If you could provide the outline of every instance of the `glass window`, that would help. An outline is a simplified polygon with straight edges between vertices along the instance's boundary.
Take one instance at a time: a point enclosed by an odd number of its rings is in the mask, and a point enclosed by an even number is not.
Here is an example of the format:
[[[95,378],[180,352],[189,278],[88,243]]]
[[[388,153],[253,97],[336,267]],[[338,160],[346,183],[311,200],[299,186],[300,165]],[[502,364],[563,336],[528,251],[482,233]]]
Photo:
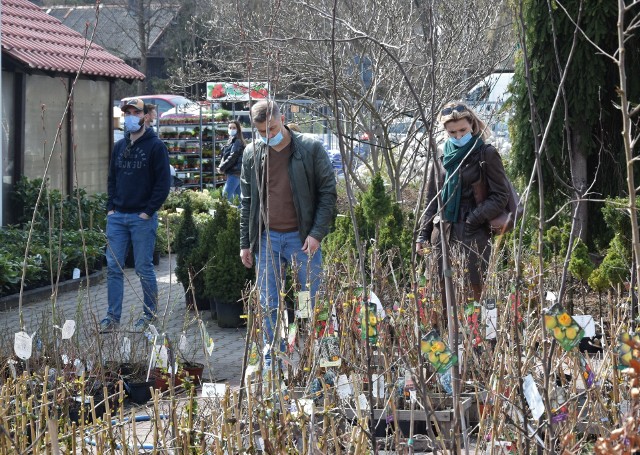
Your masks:
[[[67,130],[62,116],[67,102],[68,84],[68,79],[63,79],[37,75],[26,76],[26,98],[28,102],[25,107],[24,175],[31,179],[44,177],[47,169],[46,175],[50,181],[50,188],[66,192],[66,176],[63,172],[66,166],[67,158],[66,144],[67,138]],[[58,124],[63,125],[58,133]]]
[[[110,137],[113,133],[109,129],[109,117],[111,113],[111,102],[109,96],[109,81],[78,80],[74,92],[74,101],[73,105],[74,113],[73,124],[75,159],[75,166],[77,170],[77,183],[75,174],[72,176],[73,186],[84,188],[88,193],[107,192],[107,181],[109,165],[110,147]]]
[[[15,131],[12,129],[15,123],[14,100],[14,74],[9,72],[2,72],[2,193],[0,221],[0,225],[4,225],[14,222],[8,215],[11,213],[10,198],[10,193],[13,187],[15,136]]]

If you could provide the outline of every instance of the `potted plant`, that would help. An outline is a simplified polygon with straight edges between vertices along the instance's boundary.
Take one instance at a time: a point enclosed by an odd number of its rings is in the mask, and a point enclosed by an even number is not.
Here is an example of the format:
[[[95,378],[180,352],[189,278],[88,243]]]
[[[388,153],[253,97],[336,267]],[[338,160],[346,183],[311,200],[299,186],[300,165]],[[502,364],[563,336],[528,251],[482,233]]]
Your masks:
[[[178,228],[174,242],[174,249],[176,256],[176,266],[175,270],[176,278],[183,286],[185,290],[186,302],[187,306],[191,306],[195,305],[195,297],[191,286],[190,273],[193,275],[193,271],[190,267],[189,263],[192,253],[197,246],[198,240],[198,232],[194,220],[192,207],[189,201],[186,201],[180,224]]]
[[[240,232],[240,220],[238,210],[230,205],[225,197],[215,204],[215,213],[211,229],[215,234],[215,239],[212,243],[212,258],[205,272],[205,293],[215,301],[218,323],[219,327],[239,327],[243,321],[240,317],[243,311],[242,294],[247,282],[252,279],[252,270],[246,269],[239,260],[237,255]]]

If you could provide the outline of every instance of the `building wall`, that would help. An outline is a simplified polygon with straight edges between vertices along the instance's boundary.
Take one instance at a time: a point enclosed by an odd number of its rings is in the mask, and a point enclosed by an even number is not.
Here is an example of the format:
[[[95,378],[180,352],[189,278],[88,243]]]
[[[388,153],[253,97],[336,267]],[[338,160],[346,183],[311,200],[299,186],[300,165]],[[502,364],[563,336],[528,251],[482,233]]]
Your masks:
[[[49,181],[49,188],[58,190],[66,194],[74,187],[84,188],[89,194],[107,191],[108,168],[113,132],[110,128],[111,103],[109,81],[78,80],[74,89],[74,96],[70,114],[64,114],[68,99],[69,85],[73,79],[38,75],[26,75],[23,96],[12,72],[2,71],[2,224],[12,223],[10,196],[16,178],[23,175],[31,179],[47,177]],[[24,98],[29,102],[22,104],[24,111],[24,123],[15,108]],[[21,136],[24,142],[20,148]]]

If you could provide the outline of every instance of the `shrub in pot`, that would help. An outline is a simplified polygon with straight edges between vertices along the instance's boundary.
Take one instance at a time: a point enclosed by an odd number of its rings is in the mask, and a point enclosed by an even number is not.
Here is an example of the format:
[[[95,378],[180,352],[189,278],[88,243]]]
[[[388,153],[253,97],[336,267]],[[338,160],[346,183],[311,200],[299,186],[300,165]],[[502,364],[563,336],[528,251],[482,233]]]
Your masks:
[[[190,204],[187,203],[182,214],[182,218],[178,228],[174,242],[174,249],[176,256],[176,265],[175,272],[177,281],[182,283],[186,294],[187,306],[195,304],[195,298],[190,285],[190,274],[193,275],[193,270],[190,269],[189,261],[192,253],[197,246],[198,240],[198,231],[196,227],[193,215],[193,211]]]
[[[215,204],[215,212],[212,230],[216,232],[212,250],[212,258],[205,272],[205,293],[215,300],[219,327],[239,327],[243,321],[240,317],[243,311],[242,294],[247,282],[252,279],[253,272],[243,266],[238,256],[238,249],[240,233],[240,218],[238,210],[230,205],[225,197]]]

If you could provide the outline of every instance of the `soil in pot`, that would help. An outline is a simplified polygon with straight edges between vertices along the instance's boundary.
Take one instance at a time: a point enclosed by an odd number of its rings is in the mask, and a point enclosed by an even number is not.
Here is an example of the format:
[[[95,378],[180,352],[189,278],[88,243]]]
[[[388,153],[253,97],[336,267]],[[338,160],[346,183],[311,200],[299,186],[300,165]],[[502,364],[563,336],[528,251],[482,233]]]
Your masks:
[[[159,391],[164,392],[168,390],[170,385],[170,374],[166,372],[159,368],[153,368],[150,377],[154,383],[154,389],[161,390]],[[182,384],[182,374],[174,375],[174,388]]]
[[[195,362],[186,362],[182,367],[183,373],[186,377],[187,374],[191,379],[193,383],[197,385],[201,385],[202,381],[202,376],[204,369],[204,364]]]

